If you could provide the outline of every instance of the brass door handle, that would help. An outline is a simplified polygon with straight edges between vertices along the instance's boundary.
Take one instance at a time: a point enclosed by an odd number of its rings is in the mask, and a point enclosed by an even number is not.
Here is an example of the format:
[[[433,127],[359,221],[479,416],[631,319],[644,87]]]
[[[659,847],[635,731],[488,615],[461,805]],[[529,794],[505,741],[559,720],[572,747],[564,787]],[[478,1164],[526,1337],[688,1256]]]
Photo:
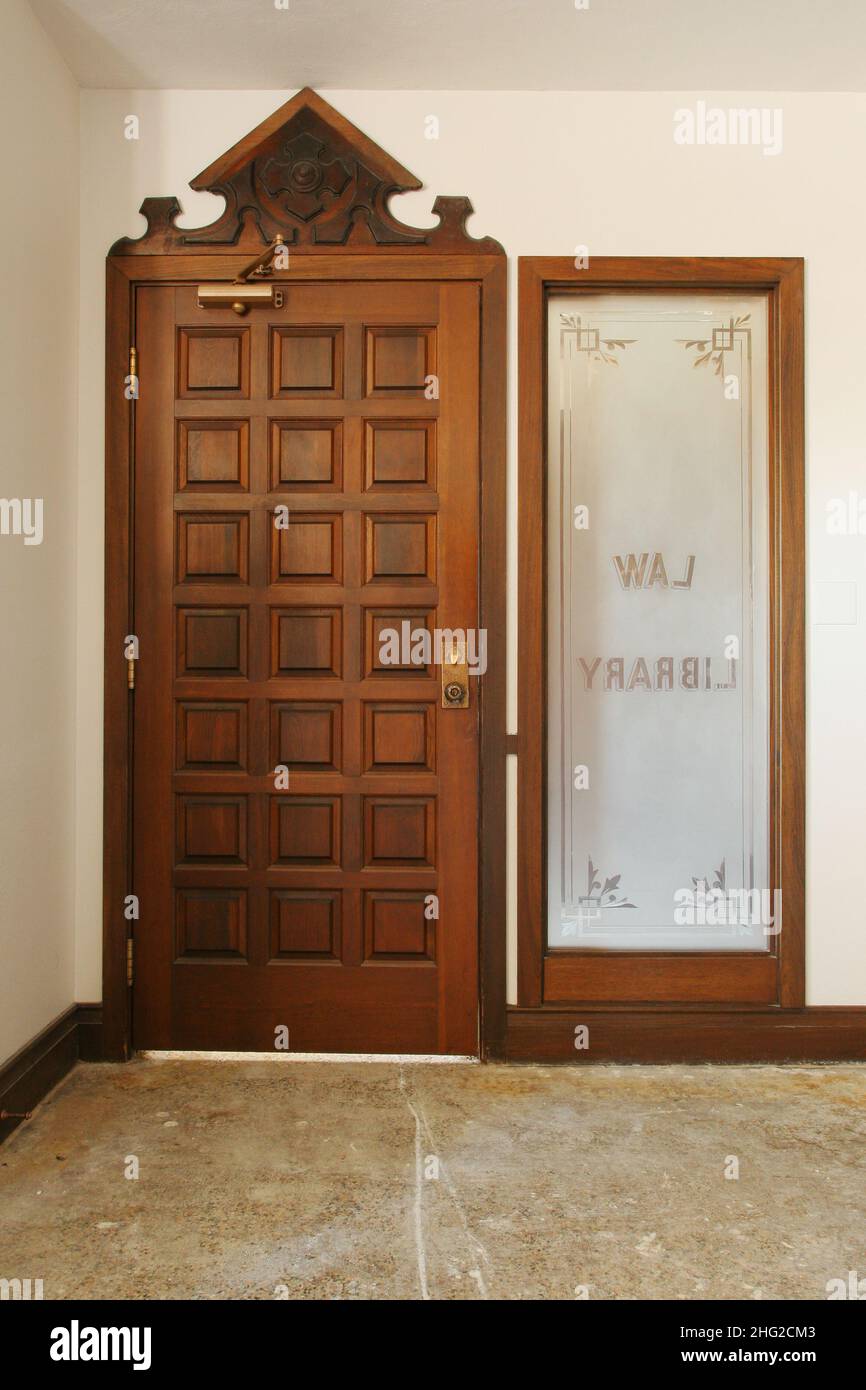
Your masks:
[[[447,654],[443,652],[441,669],[442,691],[441,701],[443,708],[456,709],[469,708],[468,671],[466,657],[465,644],[453,640]]]

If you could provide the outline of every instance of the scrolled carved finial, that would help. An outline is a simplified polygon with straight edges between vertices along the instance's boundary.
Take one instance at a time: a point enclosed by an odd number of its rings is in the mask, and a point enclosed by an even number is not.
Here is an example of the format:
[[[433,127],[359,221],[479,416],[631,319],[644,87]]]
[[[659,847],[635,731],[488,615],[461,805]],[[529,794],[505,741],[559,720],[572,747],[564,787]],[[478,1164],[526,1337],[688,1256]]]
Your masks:
[[[470,199],[462,195],[457,196],[439,195],[434,202],[432,211],[440,217],[439,226],[432,231],[427,242],[432,246],[443,244],[451,246],[461,243],[467,243],[469,249],[494,253],[502,253],[503,249],[500,243],[489,237],[477,239],[471,236],[466,229],[466,222],[474,210]]]

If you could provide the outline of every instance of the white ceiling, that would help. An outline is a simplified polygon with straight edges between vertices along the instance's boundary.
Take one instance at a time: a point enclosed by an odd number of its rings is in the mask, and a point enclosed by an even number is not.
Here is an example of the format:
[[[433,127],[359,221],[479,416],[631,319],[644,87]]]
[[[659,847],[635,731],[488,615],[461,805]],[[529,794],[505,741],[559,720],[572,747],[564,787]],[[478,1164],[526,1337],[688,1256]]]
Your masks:
[[[288,11],[275,8],[282,0],[29,0],[82,86],[95,88],[294,89],[307,84],[319,89],[856,91],[866,88],[866,3],[862,0],[589,0],[588,10],[576,10],[574,0],[288,0]]]

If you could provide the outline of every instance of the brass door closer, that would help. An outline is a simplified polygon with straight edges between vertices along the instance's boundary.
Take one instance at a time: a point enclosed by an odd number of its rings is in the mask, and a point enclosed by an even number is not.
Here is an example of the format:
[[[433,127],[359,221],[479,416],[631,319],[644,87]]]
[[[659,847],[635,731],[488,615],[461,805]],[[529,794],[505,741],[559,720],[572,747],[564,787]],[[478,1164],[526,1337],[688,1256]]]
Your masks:
[[[274,242],[260,255],[242,270],[234,282],[223,282],[199,284],[197,294],[199,308],[230,308],[240,315],[247,313],[250,307],[259,305],[282,307],[284,292],[275,288],[274,283],[265,283],[264,278],[272,274],[274,259],[285,246],[282,235],[278,234]]]

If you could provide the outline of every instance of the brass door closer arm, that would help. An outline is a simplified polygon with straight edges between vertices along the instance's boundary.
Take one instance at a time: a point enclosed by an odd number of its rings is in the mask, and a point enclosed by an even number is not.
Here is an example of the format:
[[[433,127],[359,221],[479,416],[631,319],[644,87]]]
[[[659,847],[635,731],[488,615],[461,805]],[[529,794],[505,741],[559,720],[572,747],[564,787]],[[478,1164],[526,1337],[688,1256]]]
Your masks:
[[[273,283],[264,283],[265,278],[273,273],[273,261],[285,245],[282,235],[278,234],[273,243],[261,254],[242,269],[234,282],[221,282],[198,285],[198,307],[203,308],[231,308],[239,315],[245,314],[250,306],[265,305],[280,307],[282,300],[282,291],[275,291]]]

